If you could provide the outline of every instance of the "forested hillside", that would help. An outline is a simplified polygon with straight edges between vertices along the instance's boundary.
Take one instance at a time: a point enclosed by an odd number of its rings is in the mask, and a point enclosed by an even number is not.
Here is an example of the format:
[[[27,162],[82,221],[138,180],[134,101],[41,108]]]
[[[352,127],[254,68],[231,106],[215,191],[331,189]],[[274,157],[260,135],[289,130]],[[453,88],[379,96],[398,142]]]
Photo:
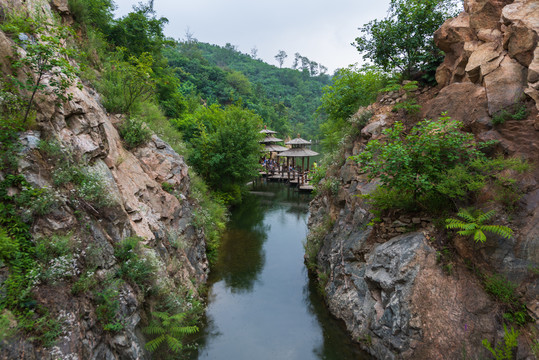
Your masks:
[[[312,67],[306,65],[312,63],[306,59],[301,69],[280,68],[266,63],[249,55],[241,53],[232,45],[228,44],[224,47],[199,42],[191,37],[165,50],[165,55],[180,81],[183,94],[187,96],[199,95],[208,105],[213,104],[227,105],[235,103],[243,106],[261,116],[266,124],[277,131],[283,136],[300,133],[304,138],[316,139],[320,137],[319,126],[326,116],[315,113],[319,106],[323,87],[329,84],[331,79],[325,72],[322,65],[322,73],[319,72],[320,66]]]

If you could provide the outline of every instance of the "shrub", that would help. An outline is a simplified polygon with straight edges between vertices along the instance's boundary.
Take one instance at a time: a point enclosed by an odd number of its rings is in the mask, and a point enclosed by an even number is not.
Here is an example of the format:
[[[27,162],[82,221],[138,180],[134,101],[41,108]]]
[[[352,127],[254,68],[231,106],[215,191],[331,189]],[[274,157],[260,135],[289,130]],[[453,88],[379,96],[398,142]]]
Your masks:
[[[418,81],[406,81],[401,85],[397,79],[392,79],[386,87],[380,90],[380,92],[395,92],[400,93],[404,92],[406,99],[403,100],[394,105],[392,111],[396,112],[402,109],[407,114],[413,115],[418,114],[421,109],[421,107],[417,102],[414,91],[418,89]]]
[[[123,278],[138,286],[145,292],[151,284],[153,276],[154,270],[150,263],[142,256],[140,254],[140,242],[142,239],[138,237],[126,237],[116,248],[114,254],[119,260],[120,269],[118,271],[118,276]]]
[[[13,314],[8,310],[3,310],[0,314],[0,344],[12,337],[16,332],[16,320]]]
[[[98,89],[103,95],[104,99],[103,104],[109,112],[118,113],[129,113],[138,104],[150,99],[155,96],[155,81],[153,74],[152,66],[154,61],[151,55],[147,52],[143,53],[138,57],[134,56],[129,56],[127,61],[123,60],[126,56],[125,49],[121,49],[115,54],[115,58],[106,64],[106,68],[102,78],[98,85]]]
[[[478,145],[473,142],[473,135],[458,131],[463,126],[460,122],[452,120],[448,117],[443,117],[436,121],[428,120],[420,122],[408,133],[404,134],[404,125],[398,121],[391,129],[384,130],[385,140],[370,140],[364,151],[358,155],[353,157],[369,174],[370,180],[379,176],[383,187],[394,190],[406,197],[412,196],[416,205],[420,207],[425,207],[420,201],[426,197],[432,197],[439,193],[436,186],[442,182],[447,171],[455,167],[460,163],[468,163],[475,159],[481,159],[485,157],[478,149]]]
[[[74,295],[82,294],[94,288],[98,283],[95,274],[95,270],[86,270],[73,285],[70,292]]]
[[[191,173],[191,196],[199,203],[200,208],[196,210],[194,215],[196,220],[194,224],[195,228],[203,229],[206,236],[206,252],[211,265],[217,260],[218,250],[222,233],[225,228],[227,219],[227,210],[223,203],[213,197],[204,181],[198,175]]]
[[[58,142],[52,141],[42,141],[40,144],[40,150],[54,162],[55,166],[52,175],[54,185],[59,186],[71,183],[75,188],[71,193],[76,199],[82,201],[93,208],[102,208],[113,204],[113,200],[110,196],[110,191],[107,190],[107,186],[105,178],[98,170],[87,167],[75,160],[71,154],[62,148]]]
[[[151,132],[143,121],[133,117],[127,117],[119,128],[119,133],[122,138],[127,149],[132,149],[138,146],[146,143],[150,140],[151,136]]]
[[[487,184],[492,183],[508,192],[507,197],[514,198],[518,195],[516,186],[510,186],[515,179],[500,184],[501,171],[511,169],[520,172],[529,170],[529,164],[519,159],[487,158],[481,150],[494,142],[476,143],[472,134],[460,132],[461,123],[442,116],[438,121],[428,120],[420,122],[409,131],[405,132],[404,124],[397,122],[392,129],[383,130],[384,138],[369,141],[363,152],[351,158],[359,163],[368,174],[370,179],[379,178],[384,190],[371,196],[374,207],[387,210],[392,207],[388,201],[392,198],[395,203],[409,211],[423,209],[434,211],[457,207],[459,203],[465,203]]]
[[[132,115],[145,122],[146,125],[158,136],[169,144],[178,154],[186,156],[187,154],[187,148],[182,139],[182,135],[174,125],[165,116],[160,108],[155,104],[149,101],[141,103],[133,109]]]
[[[518,299],[516,293],[516,285],[509,281],[505,278],[497,274],[487,277],[485,281],[485,287],[486,291],[492,295],[497,299],[502,302],[507,304],[511,304],[515,303]]]
[[[174,191],[174,186],[171,184],[167,182],[162,182],[161,185],[162,189],[167,192],[172,194]]]
[[[486,291],[499,301],[505,305],[507,311],[503,315],[504,318],[510,322],[515,323],[521,326],[525,325],[531,319],[527,313],[526,307],[517,294],[516,290],[517,286],[513,283],[509,281],[504,277],[498,274],[494,274],[494,275],[486,277],[484,283]]]
[[[523,99],[518,100],[512,105],[499,111],[493,116],[492,121],[494,125],[500,125],[504,123],[509,120],[521,120],[526,119],[529,113],[526,104]]]
[[[315,270],[317,267],[317,257],[320,250],[323,244],[323,239],[329,232],[332,228],[334,224],[334,220],[327,215],[323,218],[323,222],[316,227],[311,229],[304,243],[305,254],[306,258],[306,263],[307,267],[311,270]]]
[[[504,323],[504,336],[503,343],[498,343],[494,349],[489,341],[485,338],[482,342],[483,346],[487,349],[492,353],[496,360],[513,360],[513,349],[518,346],[518,341],[519,331],[515,331],[512,326],[510,332]]]
[[[123,319],[120,314],[119,288],[122,284],[121,280],[109,280],[105,283],[105,287],[100,291],[94,293],[97,303],[96,312],[97,318],[105,331],[117,332],[124,328]]]

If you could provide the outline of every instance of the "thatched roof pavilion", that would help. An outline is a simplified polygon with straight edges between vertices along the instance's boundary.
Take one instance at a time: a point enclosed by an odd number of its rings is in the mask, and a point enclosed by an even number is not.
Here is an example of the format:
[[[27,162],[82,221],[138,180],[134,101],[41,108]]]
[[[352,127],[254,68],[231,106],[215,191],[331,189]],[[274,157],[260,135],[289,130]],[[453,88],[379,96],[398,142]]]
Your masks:
[[[291,148],[278,154],[281,157],[287,157],[287,168],[289,165],[290,158],[292,158],[293,167],[296,163],[295,159],[302,157],[301,170],[301,180],[300,177],[300,173],[298,173],[298,184],[299,182],[303,183],[305,174],[304,167],[305,156],[307,159],[307,171],[310,167],[310,157],[320,155],[316,152],[306,147],[311,144],[311,142],[303,139],[301,139],[298,133],[298,137],[285,143],[289,146],[290,144]]]

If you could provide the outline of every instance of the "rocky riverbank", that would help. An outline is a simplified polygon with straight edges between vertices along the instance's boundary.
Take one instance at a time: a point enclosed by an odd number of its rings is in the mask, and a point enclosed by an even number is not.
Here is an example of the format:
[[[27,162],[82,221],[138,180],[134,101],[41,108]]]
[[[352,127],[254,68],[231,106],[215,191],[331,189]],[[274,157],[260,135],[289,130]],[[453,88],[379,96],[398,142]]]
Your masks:
[[[359,166],[347,157],[358,154],[369,140],[381,138],[383,131],[398,120],[410,125],[418,119],[390,111],[393,103],[405,100],[404,93],[387,94],[379,97],[377,102],[357,114],[369,111],[374,115],[357,137],[346,141],[331,169],[331,180],[338,183],[339,187],[324,187],[311,203],[310,232],[308,242],[320,246],[314,264],[331,310],[335,316],[344,320],[352,337],[378,359],[443,359],[486,358],[490,355],[480,342],[484,339],[501,341],[503,334],[501,304],[485,291],[483,278],[477,274],[502,274],[517,285],[517,292],[525,304],[531,323],[522,329],[517,354],[517,359],[531,359],[539,316],[539,291],[536,271],[539,261],[539,216],[537,155],[539,151],[539,88],[537,80],[539,55],[537,44],[539,28],[537,21],[538,2],[534,1],[465,1],[465,11],[456,18],[447,21],[435,35],[436,44],[446,53],[446,59],[437,72],[438,87],[417,92],[416,96],[422,108],[420,118],[438,118],[442,112],[464,123],[466,131],[473,133],[478,140],[499,140],[496,151],[508,157],[522,157],[534,165],[528,174],[516,180],[521,197],[513,213],[497,220],[511,227],[516,234],[509,240],[492,235],[484,244],[475,244],[468,239],[457,237],[449,240],[439,220],[428,214],[391,213],[375,221],[369,206],[360,195],[369,195],[377,186],[376,180],[370,182]],[[502,125],[493,119],[519,102],[528,108],[528,117],[520,120],[507,120]],[[483,205],[496,197],[494,189],[485,189],[480,200]]]

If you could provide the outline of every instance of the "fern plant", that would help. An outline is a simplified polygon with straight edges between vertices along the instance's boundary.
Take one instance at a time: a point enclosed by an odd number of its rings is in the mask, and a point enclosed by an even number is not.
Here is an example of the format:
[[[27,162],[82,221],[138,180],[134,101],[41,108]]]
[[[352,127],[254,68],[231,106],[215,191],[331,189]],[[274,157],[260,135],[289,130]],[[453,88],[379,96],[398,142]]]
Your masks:
[[[513,359],[513,351],[518,345],[518,341],[519,331],[516,331],[512,326],[509,332],[505,324],[503,324],[504,328],[504,336],[503,343],[497,343],[494,349],[487,338],[482,340],[482,345],[493,354],[496,360],[509,360]]]
[[[451,218],[446,219],[446,229],[460,229],[457,233],[464,236],[472,236],[476,242],[484,243],[486,240],[486,236],[484,232],[488,232],[496,234],[508,239],[513,235],[513,231],[508,227],[500,225],[488,225],[483,224],[495,215],[494,209],[485,213],[479,210],[460,209],[456,215],[464,220]]]
[[[177,354],[183,347],[182,340],[183,336],[196,333],[198,330],[198,326],[183,326],[183,322],[185,317],[185,313],[180,313],[170,316],[169,314],[162,312],[152,312],[152,319],[149,325],[142,330],[146,334],[155,336],[154,338],[146,343],[145,347],[148,351],[153,352],[157,350],[163,343],[166,343],[169,349]]]

